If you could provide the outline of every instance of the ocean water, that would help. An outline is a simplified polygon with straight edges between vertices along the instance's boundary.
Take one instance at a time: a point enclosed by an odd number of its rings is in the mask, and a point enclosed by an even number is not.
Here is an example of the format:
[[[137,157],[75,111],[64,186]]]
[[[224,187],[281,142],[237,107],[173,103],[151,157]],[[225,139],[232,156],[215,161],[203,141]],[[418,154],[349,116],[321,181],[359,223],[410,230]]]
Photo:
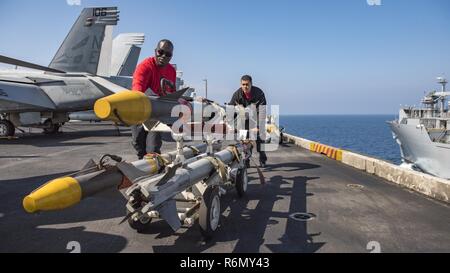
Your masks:
[[[386,121],[396,119],[395,115],[287,115],[285,116],[280,116],[280,126],[284,126],[286,132],[290,134],[339,148],[356,152],[373,157],[385,160],[397,164],[401,164],[401,159],[399,147],[393,138],[390,130]]]

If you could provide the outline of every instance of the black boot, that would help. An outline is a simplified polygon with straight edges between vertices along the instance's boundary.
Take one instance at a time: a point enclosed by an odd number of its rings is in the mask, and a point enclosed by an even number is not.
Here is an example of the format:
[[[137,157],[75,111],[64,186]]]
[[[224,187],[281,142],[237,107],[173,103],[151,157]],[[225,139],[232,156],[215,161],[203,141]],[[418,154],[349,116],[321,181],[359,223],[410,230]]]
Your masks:
[[[266,166],[266,162],[264,161],[260,161],[260,166],[261,168],[265,168]]]

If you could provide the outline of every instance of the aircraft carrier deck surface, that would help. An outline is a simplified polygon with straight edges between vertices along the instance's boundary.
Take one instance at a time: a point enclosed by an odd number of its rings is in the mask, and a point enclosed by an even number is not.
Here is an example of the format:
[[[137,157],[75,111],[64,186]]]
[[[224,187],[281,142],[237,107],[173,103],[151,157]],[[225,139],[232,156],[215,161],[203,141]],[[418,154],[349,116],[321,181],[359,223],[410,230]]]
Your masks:
[[[239,199],[234,191],[222,197],[223,214],[219,229],[211,241],[202,242],[198,227],[184,228],[174,233],[164,221],[155,221],[150,228],[142,233],[138,233],[126,224],[118,225],[125,213],[125,201],[119,191],[112,191],[88,198],[72,208],[62,211],[27,214],[22,207],[23,197],[48,180],[79,170],[91,158],[97,159],[105,153],[117,154],[131,161],[136,159],[130,141],[130,130],[121,127],[122,136],[118,136],[113,126],[102,124],[70,124],[62,128],[64,133],[52,136],[36,133],[13,140],[0,140],[0,252],[69,252],[68,243],[72,241],[80,242],[81,252],[284,252],[370,252],[373,245],[379,245],[381,252],[450,252],[450,206],[436,201],[330,159],[289,144],[284,145],[276,152],[269,153],[268,167],[263,171],[268,184],[260,186],[255,168],[250,169],[251,182],[246,197]],[[289,216],[296,212],[313,214],[313,218],[308,221],[299,221]],[[174,142],[164,144],[163,151],[175,150]]]

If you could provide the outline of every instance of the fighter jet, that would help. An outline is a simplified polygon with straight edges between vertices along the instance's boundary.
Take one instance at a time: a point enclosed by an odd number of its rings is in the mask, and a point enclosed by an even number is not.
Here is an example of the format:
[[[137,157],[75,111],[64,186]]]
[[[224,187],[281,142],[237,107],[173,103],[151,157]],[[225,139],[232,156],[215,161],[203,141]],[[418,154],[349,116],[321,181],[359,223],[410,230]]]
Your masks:
[[[119,12],[117,7],[99,7],[97,8],[87,8],[83,10],[55,55],[48,67],[19,60],[0,55],[0,62],[17,66],[39,70],[13,70],[0,72],[0,137],[14,136],[16,127],[30,127],[43,128],[45,133],[56,133],[61,125],[69,120],[69,113],[74,112],[92,110],[95,100],[131,87],[131,75],[140,53],[140,49],[135,46],[142,42],[143,36],[139,35],[122,36],[122,46],[119,41],[117,50],[124,53],[112,59],[112,31],[119,19]],[[128,42],[133,46],[124,46],[123,41]]]

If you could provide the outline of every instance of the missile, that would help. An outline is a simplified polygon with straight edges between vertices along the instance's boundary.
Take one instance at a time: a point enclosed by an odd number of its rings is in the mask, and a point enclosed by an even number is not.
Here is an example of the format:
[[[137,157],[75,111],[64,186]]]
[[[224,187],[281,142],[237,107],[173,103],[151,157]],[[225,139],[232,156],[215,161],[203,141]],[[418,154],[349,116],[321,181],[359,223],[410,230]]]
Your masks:
[[[129,201],[126,206],[129,212],[128,218],[135,214],[145,215],[152,211],[157,210],[159,214],[172,228],[175,232],[180,226],[180,221],[177,217],[177,213],[173,198],[178,194],[193,186],[199,182],[210,177],[214,170],[217,168],[221,179],[225,180],[229,180],[229,174],[226,170],[225,165],[231,165],[238,160],[237,156],[241,154],[247,149],[246,144],[240,143],[233,147],[229,147],[219,152],[215,153],[213,157],[204,157],[196,160],[176,169],[170,176],[168,173],[155,176],[141,180],[136,183],[125,192],[129,197]]]
[[[174,151],[166,154],[163,154],[159,157],[148,157],[131,163],[121,162],[114,166],[99,167],[95,165],[94,166],[80,171],[72,175],[51,180],[35,190],[23,199],[23,208],[29,213],[34,213],[40,211],[46,211],[61,210],[72,206],[78,203],[84,198],[91,196],[110,188],[117,187],[126,182],[130,183],[132,178],[137,178],[141,176],[147,176],[156,174],[162,170],[165,164],[161,161],[168,163],[173,162],[178,152]],[[188,159],[194,157],[200,153],[204,153],[207,149],[207,144],[201,144],[190,147],[183,148],[183,156]],[[213,144],[213,149],[218,149],[219,143]]]

